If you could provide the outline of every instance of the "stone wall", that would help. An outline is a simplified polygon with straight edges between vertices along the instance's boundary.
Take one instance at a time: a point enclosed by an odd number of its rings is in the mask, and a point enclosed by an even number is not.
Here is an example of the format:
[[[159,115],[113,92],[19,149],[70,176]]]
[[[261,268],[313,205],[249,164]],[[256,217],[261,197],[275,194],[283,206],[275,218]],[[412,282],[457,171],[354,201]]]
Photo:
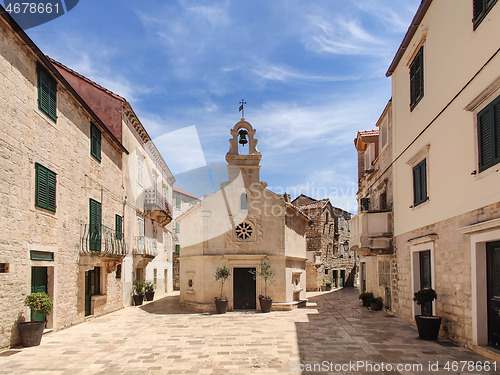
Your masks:
[[[412,321],[414,312],[419,313],[417,305],[413,311],[413,300],[411,258],[411,244],[407,241],[431,235],[436,235],[435,240],[427,246],[433,248],[433,255],[431,261],[434,265],[434,285],[438,298],[435,303],[435,314],[443,318],[441,333],[450,339],[466,346],[472,346],[472,296],[471,253],[470,242],[467,236],[456,230],[475,223],[497,218],[500,211],[500,202],[489,206],[397,236],[395,240],[397,255],[398,286],[393,299],[393,308],[398,315]]]
[[[121,184],[121,152],[108,139],[104,132],[102,139],[102,159],[100,163],[90,155],[90,116],[60,81],[57,86],[57,119],[56,123],[37,107],[37,58],[1,17],[0,25],[0,100],[3,114],[0,118],[0,225],[3,232],[0,241],[0,262],[9,264],[9,272],[0,275],[0,288],[2,292],[0,307],[0,349],[20,342],[15,322],[23,316],[29,321],[29,311],[23,304],[24,297],[31,291],[31,267],[48,267],[48,292],[54,302],[53,312],[48,318],[47,326],[56,330],[84,321],[84,279],[79,264],[83,225],[89,222],[89,197],[102,203],[102,224],[114,229],[115,214],[122,213],[123,188]],[[56,213],[35,207],[35,162],[57,173],[56,194]],[[121,308],[121,287],[114,279],[114,273],[110,273],[105,287],[106,303],[100,312],[107,312]],[[29,259],[31,250],[54,254],[54,261],[38,261]]]

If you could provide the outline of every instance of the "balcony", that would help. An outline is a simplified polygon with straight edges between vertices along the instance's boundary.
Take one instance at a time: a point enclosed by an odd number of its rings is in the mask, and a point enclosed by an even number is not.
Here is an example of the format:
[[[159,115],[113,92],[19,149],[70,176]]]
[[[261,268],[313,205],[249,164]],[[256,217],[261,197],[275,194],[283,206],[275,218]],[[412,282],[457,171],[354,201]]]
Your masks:
[[[149,258],[152,259],[158,255],[158,243],[157,239],[144,236],[139,236],[135,238],[135,245],[133,251],[133,256],[141,256],[145,258]]]
[[[97,254],[103,256],[118,258],[126,257],[127,253],[125,242],[123,238],[123,234],[109,228],[103,225],[95,226],[92,229],[88,223],[81,226],[81,253],[88,254]]]
[[[170,205],[165,198],[158,190],[154,189],[147,189],[145,192],[145,215],[146,217],[155,221],[161,226],[163,227],[172,221],[172,209]]]
[[[392,211],[361,211],[351,219],[351,229],[350,250],[354,250],[360,255],[380,255],[393,253],[392,238]]]

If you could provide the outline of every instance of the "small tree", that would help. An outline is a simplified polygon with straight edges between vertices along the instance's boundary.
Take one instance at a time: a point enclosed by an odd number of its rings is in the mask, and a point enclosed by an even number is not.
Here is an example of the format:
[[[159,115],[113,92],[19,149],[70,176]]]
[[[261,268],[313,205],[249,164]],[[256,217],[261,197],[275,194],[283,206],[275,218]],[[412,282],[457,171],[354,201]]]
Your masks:
[[[155,288],[153,283],[149,281],[144,283],[144,288],[145,292],[154,292],[154,290]]]
[[[34,311],[46,316],[52,311],[53,304],[49,296],[44,292],[39,293],[32,293],[25,298],[24,304]]]
[[[133,289],[135,294],[138,295],[144,295],[145,291],[145,284],[143,281],[137,280],[133,282]]]
[[[437,299],[437,295],[434,289],[430,288],[424,288],[415,293],[413,299],[417,304],[421,306],[421,311],[423,316],[432,316],[432,307],[431,303],[436,299]]]
[[[218,299],[223,299],[223,290],[224,284],[231,274],[231,270],[224,265],[222,266],[217,266],[216,270],[214,274],[215,280],[220,283],[220,298]]]
[[[263,260],[262,260],[260,264],[260,271],[249,271],[255,276],[253,277],[258,276],[264,279],[265,287],[265,293],[264,293],[266,298],[269,298],[267,291],[267,286],[273,282],[274,275],[275,275],[274,271],[271,270],[271,266],[270,262]]]

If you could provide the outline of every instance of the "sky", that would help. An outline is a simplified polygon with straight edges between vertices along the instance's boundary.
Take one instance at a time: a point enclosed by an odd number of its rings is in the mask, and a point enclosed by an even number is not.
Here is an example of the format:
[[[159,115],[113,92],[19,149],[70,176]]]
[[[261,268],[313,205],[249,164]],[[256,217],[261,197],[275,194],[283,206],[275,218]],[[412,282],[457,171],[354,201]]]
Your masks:
[[[288,192],[293,198],[302,193],[317,199],[330,198],[333,205],[353,213],[357,212],[357,157],[353,142],[358,130],[375,129],[375,124],[391,96],[391,81],[385,74],[419,5],[421,0],[314,0],[241,0],[223,1],[171,0],[141,1],[119,0],[84,0],[62,17],[25,31],[44,53],[127,99],[159,149],[177,180],[175,186],[200,197],[218,188],[221,181],[227,180],[225,156],[229,148],[230,129],[240,120],[239,101],[245,99],[245,118],[257,130],[258,148],[262,155],[260,180],[268,182],[268,188],[278,193]]]

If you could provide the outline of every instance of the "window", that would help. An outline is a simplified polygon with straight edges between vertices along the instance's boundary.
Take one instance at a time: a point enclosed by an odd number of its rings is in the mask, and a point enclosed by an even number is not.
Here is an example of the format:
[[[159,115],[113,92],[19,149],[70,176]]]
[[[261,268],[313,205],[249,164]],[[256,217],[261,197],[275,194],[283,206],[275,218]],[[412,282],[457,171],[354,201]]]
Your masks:
[[[122,235],[123,230],[122,225],[123,220],[122,216],[118,215],[115,215],[115,232],[116,239],[121,240],[123,237],[123,233]]]
[[[9,271],[9,263],[0,263],[0,273],[8,273]]]
[[[324,270],[325,275],[328,275],[329,274],[329,270],[330,269],[326,268]]]
[[[424,95],[423,68],[423,45],[417,53],[414,59],[410,65],[410,110],[413,110],[418,103]]]
[[[157,284],[157,269],[155,269],[157,268],[153,269],[153,283],[156,288]]]
[[[48,72],[40,66],[38,68],[38,105],[41,110],[46,113],[49,117],[55,121],[57,120],[57,86],[56,82]]]
[[[48,169],[38,164],[35,164],[35,206],[46,209],[55,213],[56,209],[56,174]]]
[[[180,233],[180,227],[179,223],[176,222],[175,225],[175,233],[178,233],[176,234]]]
[[[175,204],[177,209],[181,209],[181,205],[182,201],[181,202],[181,197],[177,196],[176,197]]]
[[[179,253],[180,249],[180,245],[178,244],[176,244],[175,247],[175,252],[178,253]]]
[[[497,0],[474,0],[473,3],[473,29],[475,30],[495,4],[496,4]]]
[[[379,281],[379,286],[388,286],[390,283],[390,261],[388,260],[380,260],[379,262],[378,260]]]
[[[368,211],[370,208],[370,198],[366,197],[360,199],[360,205],[361,211]]]
[[[424,159],[413,168],[413,177],[414,199],[414,207],[428,200],[427,193],[427,176],[426,163],[426,159]]]
[[[387,144],[388,138],[388,121],[389,120],[385,119],[380,126],[381,144],[381,149]]]
[[[240,197],[240,204],[241,210],[247,210],[248,205],[247,200],[248,200],[247,195],[246,193],[242,193]]]
[[[500,96],[499,96],[485,108],[479,112],[477,118],[479,161],[479,170],[480,172],[485,170],[500,162]]]
[[[101,203],[100,203],[91,199],[89,200],[90,212],[90,222],[89,226],[90,244],[90,250],[99,252],[101,249]]]
[[[115,278],[117,279],[121,279],[122,265],[120,264],[118,264],[116,270]]]
[[[137,180],[138,186],[142,187],[143,185],[143,159],[141,155],[137,155]]]
[[[31,250],[30,253],[30,258],[31,260],[46,261],[54,261],[54,253],[52,252],[39,251]]]
[[[369,143],[364,153],[364,167],[365,171],[369,171],[373,170],[373,163],[376,157],[376,152],[375,143]]]
[[[235,227],[235,233],[237,238],[241,240],[247,240],[251,238],[254,231],[252,224],[248,222],[242,222]]]
[[[101,131],[96,127],[94,123],[91,122],[90,129],[91,127],[91,155],[99,161],[101,161]]]

